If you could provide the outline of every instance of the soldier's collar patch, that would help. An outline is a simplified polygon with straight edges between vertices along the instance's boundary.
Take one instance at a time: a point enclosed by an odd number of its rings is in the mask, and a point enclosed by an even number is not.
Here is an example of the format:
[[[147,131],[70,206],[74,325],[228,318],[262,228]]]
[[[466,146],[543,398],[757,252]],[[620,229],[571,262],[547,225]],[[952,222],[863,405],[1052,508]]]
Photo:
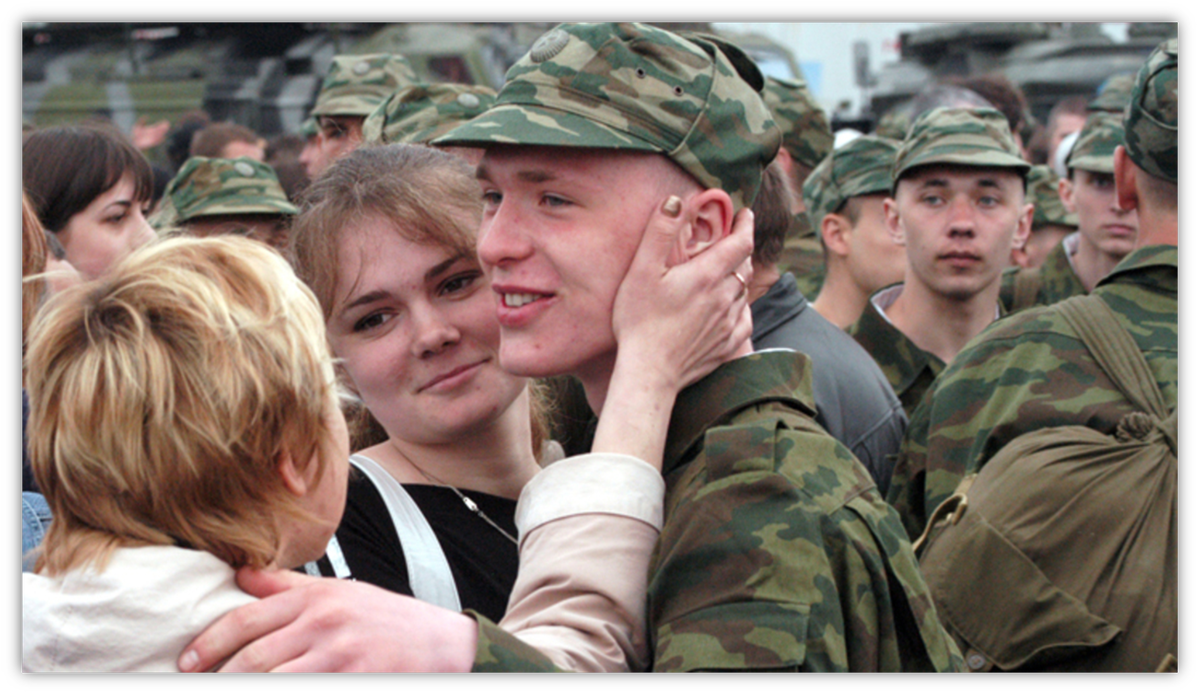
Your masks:
[[[530,60],[535,63],[540,63],[555,57],[569,43],[570,37],[568,33],[561,29],[556,28],[541,36],[532,46],[529,53]]]

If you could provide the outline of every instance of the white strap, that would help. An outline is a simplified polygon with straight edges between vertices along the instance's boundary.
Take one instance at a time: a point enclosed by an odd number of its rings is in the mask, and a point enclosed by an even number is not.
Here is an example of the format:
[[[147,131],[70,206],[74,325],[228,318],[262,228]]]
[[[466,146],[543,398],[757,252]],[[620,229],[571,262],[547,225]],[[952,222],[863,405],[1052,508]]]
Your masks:
[[[351,578],[351,573],[335,533],[330,539],[327,545],[326,552],[326,556],[334,572],[336,578],[342,579]],[[316,561],[311,561],[304,565],[306,573],[312,576],[323,576]]]
[[[455,582],[446,557],[430,525],[413,499],[396,480],[374,461],[361,455],[352,455],[349,460],[371,480],[382,496],[388,508],[401,545],[406,562],[410,585],[416,598],[457,612],[462,611]]]

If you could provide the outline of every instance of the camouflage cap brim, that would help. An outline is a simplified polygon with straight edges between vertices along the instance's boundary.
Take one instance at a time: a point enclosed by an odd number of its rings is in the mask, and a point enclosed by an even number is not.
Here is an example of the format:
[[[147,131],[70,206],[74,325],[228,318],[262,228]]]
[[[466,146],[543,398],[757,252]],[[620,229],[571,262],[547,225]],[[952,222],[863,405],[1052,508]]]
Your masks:
[[[275,214],[287,216],[293,216],[298,214],[298,209],[290,203],[283,201],[276,201],[261,199],[254,202],[240,202],[234,197],[241,194],[235,191],[228,196],[213,195],[202,205],[188,211],[186,215],[181,215],[177,218],[177,222],[185,222],[199,218],[230,215],[249,214]]]
[[[507,144],[533,146],[577,147],[630,150],[663,153],[662,148],[593,120],[561,110],[538,105],[521,105],[506,104],[495,106],[486,113],[434,140],[431,144],[482,147],[492,144]]]

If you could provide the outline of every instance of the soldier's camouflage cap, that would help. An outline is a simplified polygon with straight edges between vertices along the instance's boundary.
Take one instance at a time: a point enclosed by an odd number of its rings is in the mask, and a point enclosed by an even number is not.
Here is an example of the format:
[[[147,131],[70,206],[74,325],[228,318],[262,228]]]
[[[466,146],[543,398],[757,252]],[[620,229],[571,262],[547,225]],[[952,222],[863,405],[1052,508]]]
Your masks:
[[[197,157],[189,158],[168,185],[164,193],[174,210],[174,224],[183,223],[195,218],[220,215],[263,214],[294,215],[299,211],[287,198],[274,170],[267,164],[245,157],[233,159]]]
[[[1021,157],[1007,121],[1000,111],[990,108],[952,108],[940,107],[921,114],[913,123],[897,154],[893,170],[893,190],[906,172],[914,168],[934,164],[1016,169],[1024,177],[1031,165]]]
[[[1123,114],[1129,102],[1136,76],[1136,73],[1123,73],[1109,77],[1100,87],[1097,95],[1087,106],[1087,111],[1105,111],[1119,114]]]
[[[312,138],[320,132],[320,128],[315,117],[309,116],[301,125],[299,131],[300,135],[306,139]]]
[[[895,156],[900,146],[900,141],[871,135],[863,135],[837,148],[819,164],[805,181],[802,192],[807,211],[815,228],[827,214],[834,213],[851,197],[876,193],[889,193],[892,187],[892,168]]]
[[[833,149],[834,137],[829,121],[824,111],[811,93],[803,80],[786,80],[767,76],[761,95],[783,136],[782,146],[787,149],[792,158],[810,168],[816,167]]]
[[[496,91],[487,86],[452,83],[427,84],[423,83],[402,88],[393,94],[367,117],[363,125],[363,138],[365,143],[425,143],[482,114],[495,103]]]
[[[1068,212],[1063,204],[1058,192],[1058,177],[1049,165],[1034,165],[1026,176],[1027,186],[1026,201],[1034,203],[1034,214],[1032,225],[1034,229],[1051,224],[1075,227],[1079,225],[1077,214]]]
[[[323,83],[312,111],[311,116],[367,116],[392,93],[401,88],[421,81],[407,60],[401,55],[378,53],[380,54],[340,55],[334,57]]]
[[[1130,101],[1126,107],[1124,145],[1131,160],[1148,174],[1177,184],[1178,126],[1178,38],[1165,41],[1158,46],[1138,73]]]
[[[736,47],[701,37],[685,38],[662,29],[635,23],[614,24],[563,24],[543,35],[509,71],[495,105],[483,115],[433,141],[435,145],[486,146],[490,144],[603,148],[664,154],[708,188],[721,188],[731,195],[736,210],[748,206],[756,197],[764,167],[776,156],[782,137],[760,95],[762,75],[752,61]]]
[[[910,123],[910,114],[907,108],[901,107],[894,107],[884,114],[875,127],[874,134],[879,136],[902,141],[906,136]]]
[[[1113,155],[1117,147],[1122,144],[1124,135],[1123,121],[1121,116],[1100,110],[1089,115],[1070,151],[1065,163],[1068,169],[1074,169],[1111,174],[1114,170]]]

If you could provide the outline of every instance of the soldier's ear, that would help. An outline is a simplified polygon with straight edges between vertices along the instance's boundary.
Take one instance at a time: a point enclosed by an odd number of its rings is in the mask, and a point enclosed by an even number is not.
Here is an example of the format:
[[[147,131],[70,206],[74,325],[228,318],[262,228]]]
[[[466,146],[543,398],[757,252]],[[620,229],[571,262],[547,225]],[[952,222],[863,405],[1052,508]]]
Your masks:
[[[1075,205],[1074,194],[1074,187],[1070,177],[1063,177],[1058,180],[1058,191],[1059,197],[1064,206],[1069,213],[1073,213],[1077,212]]]
[[[840,258],[845,258],[849,253],[849,236],[852,232],[852,228],[845,216],[834,213],[829,213],[822,218],[820,232],[824,246],[831,253]]]
[[[708,189],[691,196],[685,201],[683,214],[688,221],[682,241],[684,254],[688,259],[696,256],[711,245],[731,232],[734,213],[732,201],[728,193],[720,189]]]
[[[1118,206],[1123,210],[1136,210],[1139,198],[1136,185],[1136,166],[1129,157],[1123,145],[1118,145],[1114,153],[1114,180]]]
[[[900,223],[898,206],[894,198],[888,196],[884,201],[885,224],[889,235],[894,243],[900,246],[906,246],[903,230]]]
[[[1031,203],[1026,203],[1023,207],[1018,222],[1017,228],[1013,236],[1011,248],[1023,248],[1030,236],[1034,211],[1034,205]]]

